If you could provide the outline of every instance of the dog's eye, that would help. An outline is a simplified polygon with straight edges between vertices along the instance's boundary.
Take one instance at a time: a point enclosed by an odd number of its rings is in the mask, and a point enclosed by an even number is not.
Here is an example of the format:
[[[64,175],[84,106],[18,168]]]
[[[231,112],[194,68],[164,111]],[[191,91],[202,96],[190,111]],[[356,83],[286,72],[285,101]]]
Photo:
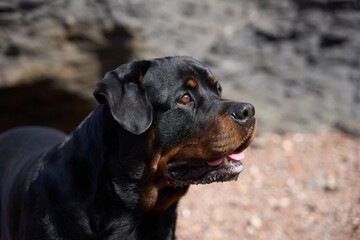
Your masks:
[[[184,105],[188,104],[192,100],[190,95],[188,94],[184,94],[181,98],[179,102],[179,104]]]
[[[222,94],[222,88],[219,84],[217,87],[217,89],[218,95],[221,96]]]

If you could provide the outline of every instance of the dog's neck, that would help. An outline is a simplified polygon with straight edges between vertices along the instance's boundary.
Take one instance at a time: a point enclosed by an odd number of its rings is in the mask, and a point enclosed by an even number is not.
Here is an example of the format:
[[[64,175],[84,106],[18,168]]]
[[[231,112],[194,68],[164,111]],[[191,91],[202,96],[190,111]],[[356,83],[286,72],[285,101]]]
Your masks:
[[[64,184],[68,192],[64,195],[72,194],[84,208],[84,214],[89,215],[89,221],[98,214],[104,214],[107,220],[109,216],[116,217],[124,217],[139,218],[131,220],[135,222],[140,221],[138,225],[144,233],[156,227],[154,221],[161,221],[170,222],[176,220],[176,202],[186,192],[187,188],[179,189],[175,191],[171,188],[159,189],[151,185],[151,171],[146,163],[151,161],[151,156],[147,156],[149,150],[144,147],[148,145],[148,136],[142,137],[132,134],[122,128],[112,116],[106,105],[100,105],[77,127],[57,149],[51,159],[47,164],[50,173],[58,176],[48,174],[46,181],[52,178],[65,179]],[[47,184],[49,196],[53,196],[50,202],[56,206],[66,204],[66,199],[62,199],[61,192],[54,186]],[[151,208],[144,209],[143,202],[150,198],[156,211],[151,211]],[[66,207],[56,214],[75,214],[73,213],[65,213]],[[170,218],[166,220],[155,220],[159,218]],[[132,212],[137,214],[123,214],[127,212]],[[57,193],[52,195],[55,188]]]
[[[132,152],[136,151],[140,158],[143,150],[134,148],[139,138],[123,129],[112,116],[110,111],[106,105],[100,105],[73,131],[57,149],[53,158],[56,159],[57,165],[66,166],[66,170],[73,171],[68,173],[69,177],[74,177],[73,182],[69,182],[69,189],[75,189],[78,193],[80,189],[84,197],[92,198],[96,197],[97,191],[101,191],[102,184],[113,184],[117,181],[123,180],[122,177],[126,179],[136,180],[136,171],[140,170],[138,165],[136,159],[128,159],[127,156],[137,156]],[[125,164],[126,161],[132,161],[131,164]],[[142,162],[143,158],[137,161]],[[129,166],[135,169],[129,169]],[[108,188],[114,186],[105,186]],[[140,142],[137,146],[141,146]],[[84,200],[80,197],[79,199]]]

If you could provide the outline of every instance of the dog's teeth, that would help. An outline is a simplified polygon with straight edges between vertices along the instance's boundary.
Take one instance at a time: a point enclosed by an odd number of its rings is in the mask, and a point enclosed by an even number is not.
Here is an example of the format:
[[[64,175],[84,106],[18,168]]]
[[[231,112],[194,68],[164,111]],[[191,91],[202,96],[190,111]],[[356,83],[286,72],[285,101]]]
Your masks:
[[[225,163],[223,164],[228,164],[229,162],[228,158],[226,157],[225,157],[223,162]]]

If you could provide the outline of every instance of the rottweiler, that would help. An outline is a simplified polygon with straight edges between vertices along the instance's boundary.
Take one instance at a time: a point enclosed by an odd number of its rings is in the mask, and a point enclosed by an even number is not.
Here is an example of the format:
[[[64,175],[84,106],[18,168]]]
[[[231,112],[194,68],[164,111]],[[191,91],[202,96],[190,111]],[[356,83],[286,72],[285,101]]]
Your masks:
[[[222,89],[218,81],[206,66],[193,58],[184,56],[178,56],[146,60],[137,60],[122,65],[106,74],[104,78],[95,87],[94,96],[100,104],[69,136],[54,129],[43,127],[21,127],[10,130],[0,135],[1,219],[1,232],[2,240],[39,240],[43,239],[58,240],[87,240],[144,239],[175,239],[176,211],[179,199],[187,193],[190,184],[204,184],[236,180],[243,168],[241,160],[244,156],[243,152],[253,140],[256,128],[255,112],[254,105],[226,100],[221,98]]]

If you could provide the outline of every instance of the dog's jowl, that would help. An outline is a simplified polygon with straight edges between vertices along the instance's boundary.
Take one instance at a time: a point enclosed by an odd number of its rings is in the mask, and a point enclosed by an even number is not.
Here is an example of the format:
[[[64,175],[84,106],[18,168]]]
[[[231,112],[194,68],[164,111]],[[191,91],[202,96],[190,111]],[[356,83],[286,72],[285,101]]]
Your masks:
[[[168,57],[158,59],[129,62],[106,74],[103,80],[95,86],[94,96],[100,104],[68,137],[56,130],[44,127],[24,127],[10,130],[0,135],[1,223],[1,240],[31,240],[51,239],[55,240],[158,239],[175,239],[176,211],[178,201],[187,192],[189,185],[236,180],[243,168],[241,160],[244,156],[243,152],[253,140],[256,128],[255,111],[251,104],[222,99],[220,83],[202,63],[190,57]]]

